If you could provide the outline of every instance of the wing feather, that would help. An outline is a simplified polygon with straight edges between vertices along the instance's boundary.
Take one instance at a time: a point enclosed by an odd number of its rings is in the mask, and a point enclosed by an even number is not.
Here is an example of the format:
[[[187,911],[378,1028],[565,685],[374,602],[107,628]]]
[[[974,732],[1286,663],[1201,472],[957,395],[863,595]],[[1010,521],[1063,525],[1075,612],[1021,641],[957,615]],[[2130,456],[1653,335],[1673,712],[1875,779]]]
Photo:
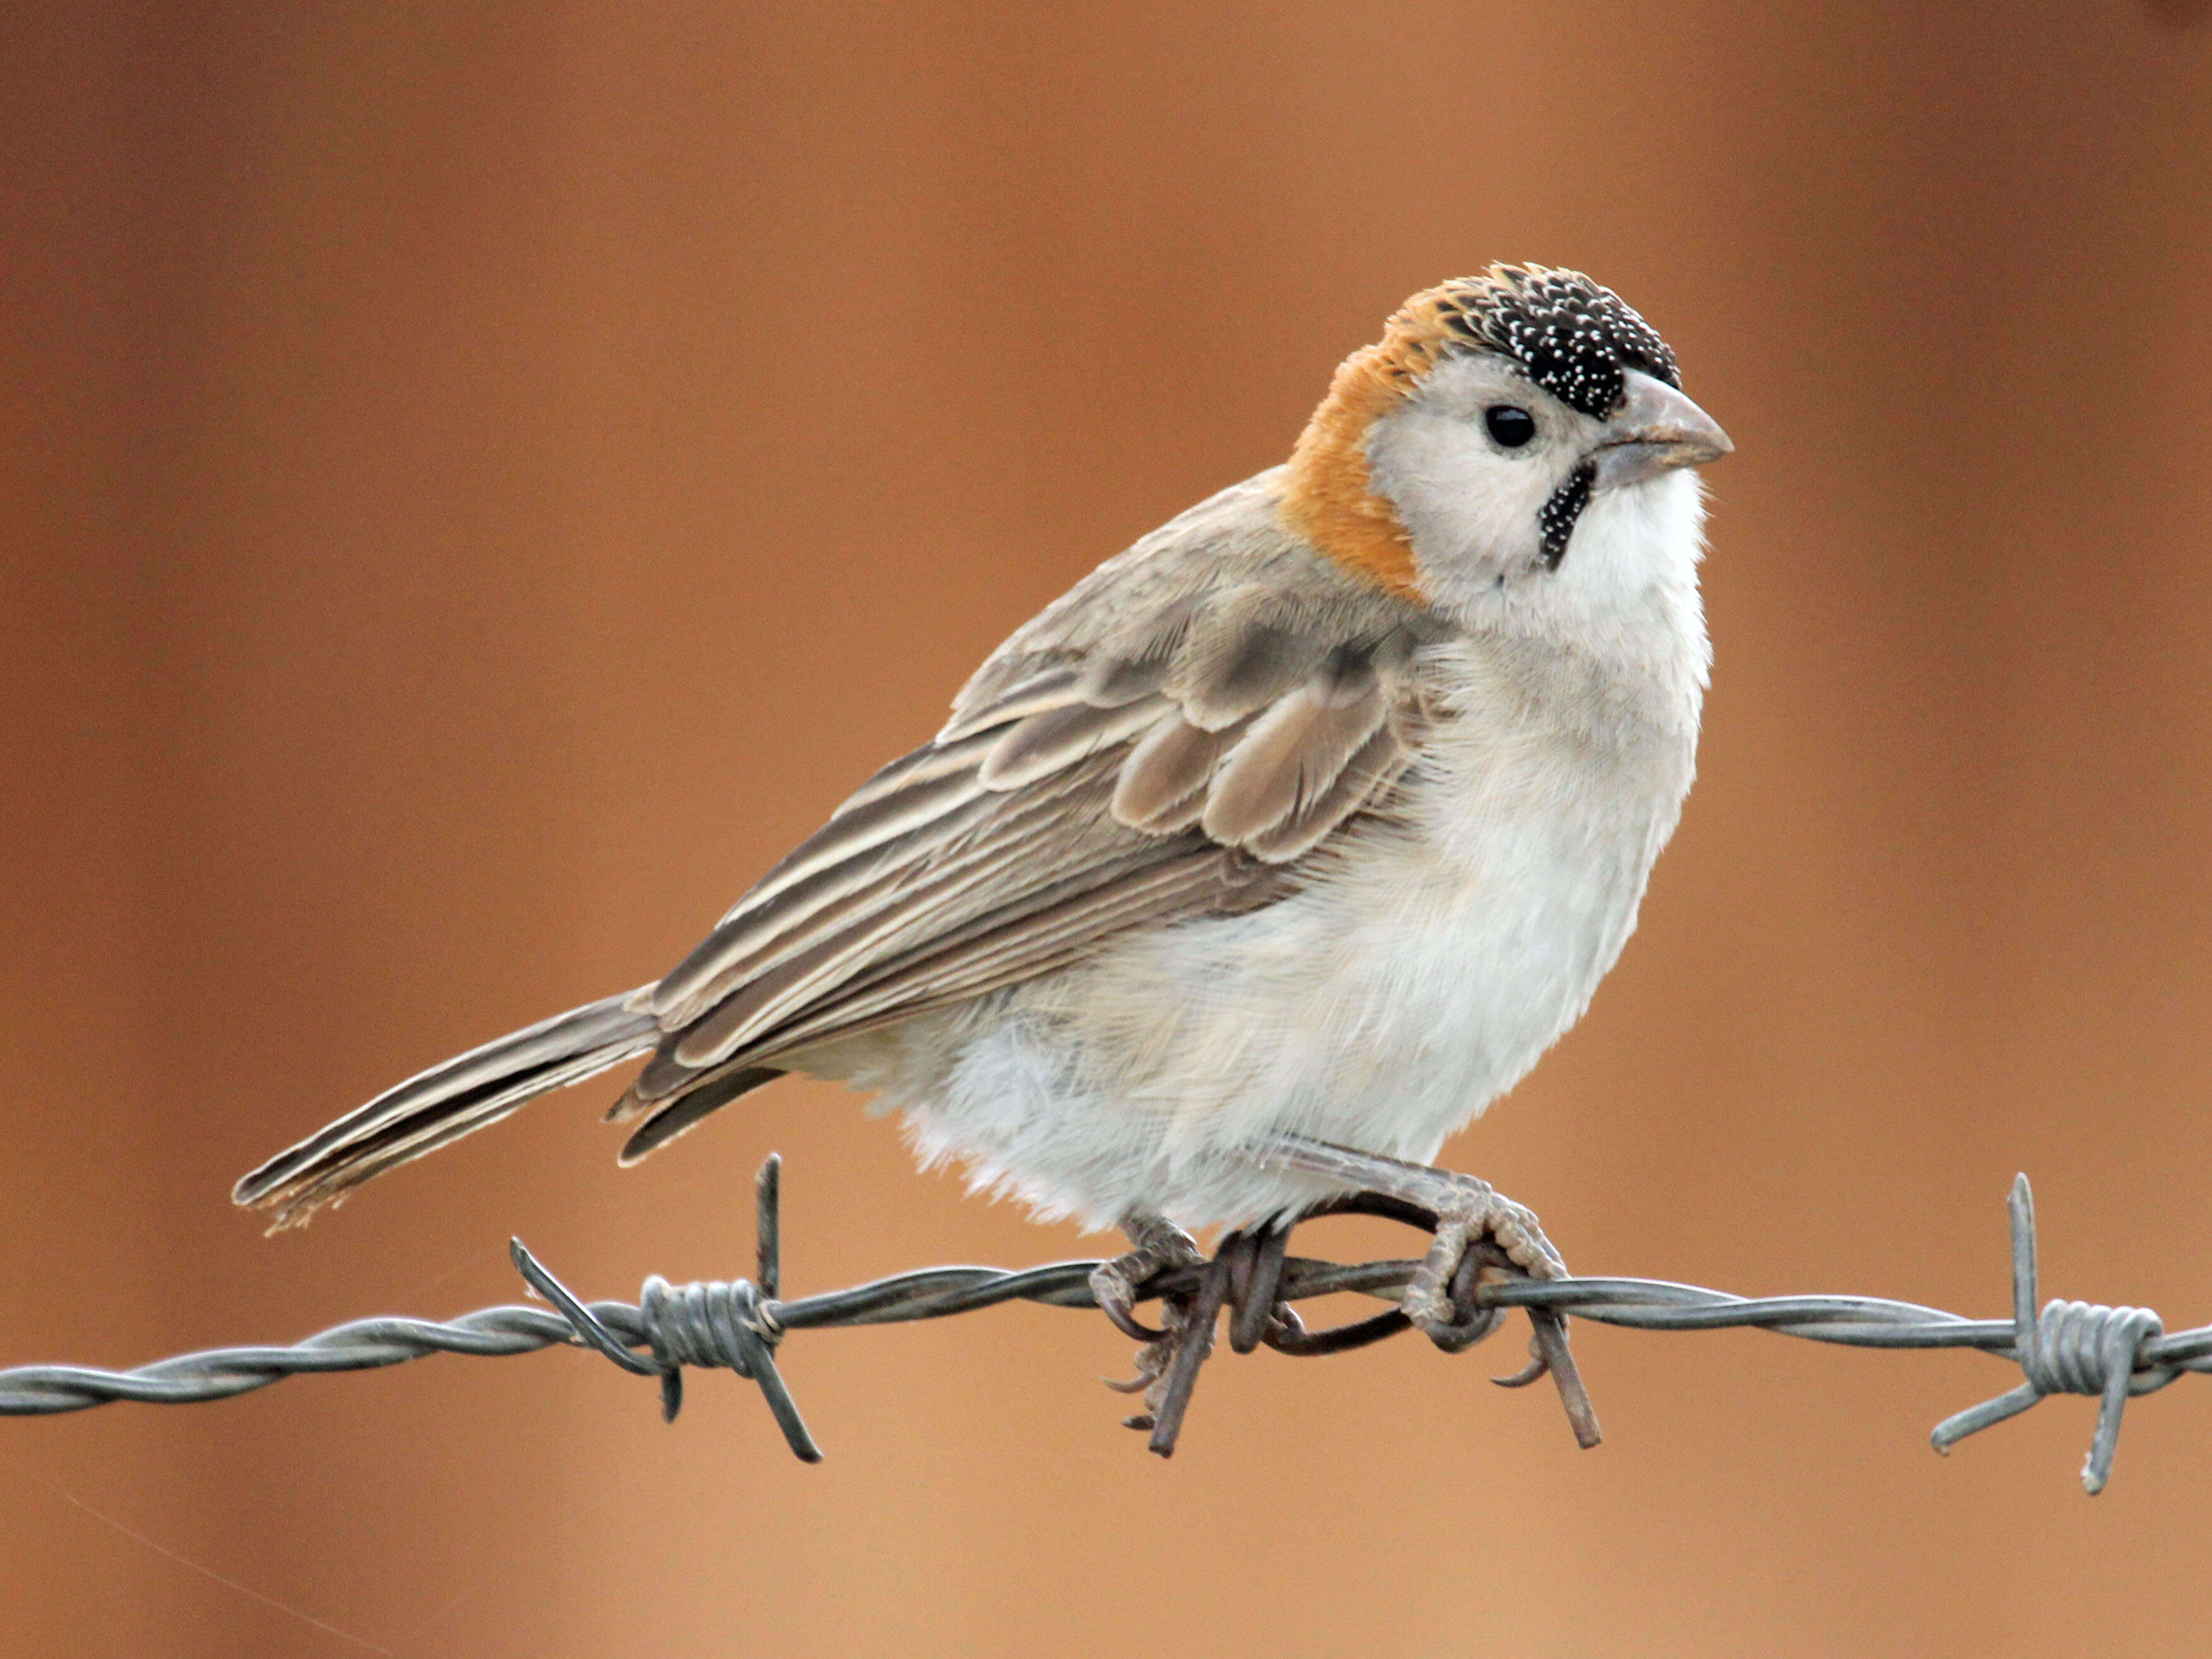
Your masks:
[[[987,919],[943,945],[912,953],[766,1035],[763,1042],[786,1052],[969,1000],[1079,960],[1100,939],[1145,921],[1188,915],[1199,905],[1223,914],[1218,900],[1241,888],[1249,907],[1260,890],[1226,868],[1218,849],[1207,849],[1165,863],[1147,865],[1041,908]]]
[[[1365,690],[1343,699],[1326,679],[1314,679],[1277,701],[1229,754],[1214,777],[1200,822],[1206,833],[1219,842],[1249,848],[1323,796],[1339,778],[1349,761],[1384,723],[1389,706],[1370,674]]]
[[[1103,749],[1121,743],[1153,725],[1169,706],[1164,697],[1152,696],[1102,708],[1079,702],[1031,714],[1012,726],[987,756],[977,775],[983,786],[995,791],[1012,791],[1044,779]]]
[[[939,733],[934,744],[944,744],[994,730],[1036,713],[1059,707],[1072,700],[1081,678],[1081,669],[1066,664],[1055,664],[1023,678],[1000,696],[963,715],[957,715]]]
[[[1120,773],[1111,809],[1120,821],[1147,833],[1167,833],[1194,824],[1204,812],[1206,789],[1221,760],[1244,733],[1243,722],[1211,732],[1188,723],[1178,712],[1162,719],[1133,748]]]
[[[836,898],[793,915],[777,906],[731,945],[750,945],[697,999],[710,1010],[683,1024],[686,1063],[702,1063],[713,1045],[736,1039],[749,1020],[760,1018],[916,937],[928,937],[1005,899],[1011,848],[1027,845],[1033,854],[1022,861],[1022,891],[1041,894],[1061,879],[1096,872],[1106,846],[1126,839],[1102,807],[1120,757],[1109,755],[1054,780],[1054,787],[990,798],[996,811],[955,839],[933,837],[896,848]],[[1087,820],[1097,827],[1091,836],[1048,833]],[[1147,860],[1154,854],[1148,842],[1136,848]]]
[[[735,921],[760,908],[781,894],[836,866],[978,806],[988,793],[975,773],[980,754],[963,767],[927,769],[909,784],[879,794],[861,805],[840,812],[784,860],[726,916],[709,944]],[[661,983],[660,997],[673,996],[697,963],[708,959],[704,946]]]
[[[1304,856],[1324,842],[1352,812],[1384,799],[1413,758],[1413,751],[1387,720],[1365,740],[1325,791],[1250,838],[1248,848],[1255,857],[1270,864],[1288,864]]]

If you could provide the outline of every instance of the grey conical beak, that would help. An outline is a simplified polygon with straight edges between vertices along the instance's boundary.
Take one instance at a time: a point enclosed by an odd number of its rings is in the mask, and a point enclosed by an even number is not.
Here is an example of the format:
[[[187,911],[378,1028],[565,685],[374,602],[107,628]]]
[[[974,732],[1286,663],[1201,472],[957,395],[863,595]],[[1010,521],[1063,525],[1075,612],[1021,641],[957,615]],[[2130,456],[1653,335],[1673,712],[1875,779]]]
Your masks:
[[[1626,374],[1626,395],[1623,406],[1607,424],[1592,459],[1596,465],[1595,488],[1601,490],[1651,478],[1668,471],[1713,462],[1731,453],[1734,445],[1717,422],[1685,394],[1650,375],[1630,369]]]

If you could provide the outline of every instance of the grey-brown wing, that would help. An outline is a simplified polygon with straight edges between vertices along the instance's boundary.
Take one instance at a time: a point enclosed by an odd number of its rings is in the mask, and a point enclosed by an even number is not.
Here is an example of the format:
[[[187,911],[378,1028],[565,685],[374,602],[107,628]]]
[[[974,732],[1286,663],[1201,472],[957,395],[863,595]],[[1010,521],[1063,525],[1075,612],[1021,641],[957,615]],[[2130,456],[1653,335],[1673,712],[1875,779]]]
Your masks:
[[[732,1080],[770,1074],[776,1058],[981,994],[1071,963],[1122,929],[1250,909],[1297,890],[1305,860],[1330,835],[1384,798],[1414,757],[1421,724],[1415,657],[1428,623],[1414,608],[1354,581],[1277,528],[1266,477],[1200,507],[1106,567],[1006,643],[971,682],[939,737],[863,784],[824,826],[760,882],[652,996],[665,1035],[617,1115],[654,1110],[625,1155],[641,1156],[738,1091]]]

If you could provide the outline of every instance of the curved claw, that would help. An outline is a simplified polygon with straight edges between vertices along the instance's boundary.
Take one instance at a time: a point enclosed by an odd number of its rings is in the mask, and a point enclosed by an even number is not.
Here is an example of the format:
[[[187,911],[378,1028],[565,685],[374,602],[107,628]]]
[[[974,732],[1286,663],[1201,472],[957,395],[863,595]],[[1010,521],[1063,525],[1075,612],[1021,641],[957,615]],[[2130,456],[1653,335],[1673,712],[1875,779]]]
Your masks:
[[[1098,1305],[1119,1331],[1140,1343],[1151,1344],[1169,1340],[1172,1333],[1167,1329],[1149,1326],[1134,1317],[1131,1302],[1125,1298],[1109,1299],[1101,1297]]]
[[[1137,1376],[1125,1380],[1117,1380],[1102,1375],[1098,1379],[1102,1385],[1115,1392],[1127,1395],[1137,1394],[1147,1388],[1152,1379],[1141,1374]]]
[[[1109,1263],[1092,1272],[1089,1284],[1095,1303],[1118,1330],[1140,1343],[1150,1344],[1167,1340],[1171,1334],[1166,1329],[1154,1328],[1136,1319],[1133,1313],[1134,1287],[1117,1263]]]
[[[1520,1389],[1530,1385],[1547,1374],[1549,1368],[1547,1360],[1540,1353],[1532,1356],[1528,1364],[1521,1370],[1508,1376],[1490,1378],[1493,1385],[1504,1389]]]

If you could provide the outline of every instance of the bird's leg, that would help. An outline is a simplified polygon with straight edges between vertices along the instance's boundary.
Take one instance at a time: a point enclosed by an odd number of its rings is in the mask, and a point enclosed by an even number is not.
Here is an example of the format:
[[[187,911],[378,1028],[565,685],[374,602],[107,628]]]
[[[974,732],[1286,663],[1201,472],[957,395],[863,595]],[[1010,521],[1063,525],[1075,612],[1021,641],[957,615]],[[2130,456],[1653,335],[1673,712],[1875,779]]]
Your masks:
[[[1454,1282],[1471,1243],[1486,1237],[1492,1241],[1513,1266],[1531,1279],[1553,1279],[1568,1276],[1563,1260],[1546,1237],[1534,1212],[1495,1191],[1488,1183],[1463,1174],[1357,1151],[1302,1136],[1284,1134],[1273,1139],[1260,1156],[1270,1166],[1317,1176],[1418,1206],[1437,1217],[1433,1243],[1400,1304],[1410,1321],[1441,1347],[1456,1352],[1490,1333],[1498,1321],[1486,1314],[1470,1321],[1453,1294]]]
[[[1206,1261],[1191,1236],[1161,1216],[1133,1212],[1118,1224],[1133,1247],[1129,1252],[1100,1266],[1091,1275],[1090,1286],[1097,1304],[1120,1331],[1148,1346],[1166,1340],[1170,1331],[1146,1326],[1133,1316],[1136,1290],[1159,1272],[1170,1267],[1202,1266]]]

